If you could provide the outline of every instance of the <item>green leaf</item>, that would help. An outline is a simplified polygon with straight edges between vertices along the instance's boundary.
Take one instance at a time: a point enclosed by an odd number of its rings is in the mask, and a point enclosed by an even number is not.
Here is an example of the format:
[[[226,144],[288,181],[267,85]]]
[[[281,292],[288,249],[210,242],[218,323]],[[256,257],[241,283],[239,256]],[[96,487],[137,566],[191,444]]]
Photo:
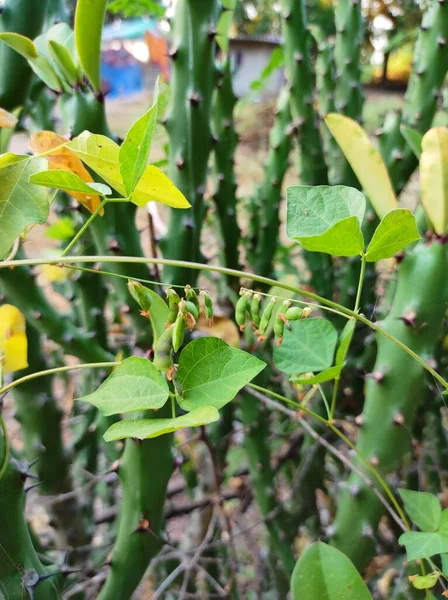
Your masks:
[[[364,251],[364,239],[357,217],[350,217],[335,224],[327,231],[320,235],[308,238],[297,238],[305,250],[327,253],[333,256],[342,256],[347,257],[359,255]]]
[[[119,162],[120,172],[127,196],[130,197],[134,191],[144,172],[147,165],[153,137],[157,123],[158,113],[158,104],[159,86],[157,80],[154,91],[153,104],[149,110],[139,119],[134,123],[128,132],[119,152]]]
[[[49,40],[50,53],[57,72],[59,76],[72,86],[76,86],[78,84],[79,74],[78,68],[75,64],[69,51],[65,46],[54,40]]]
[[[183,397],[179,399],[180,404],[184,410],[190,411],[201,406],[213,406],[218,409],[232,401],[240,390],[265,368],[266,364],[262,361],[248,353],[231,347],[221,339],[212,337],[203,337],[190,342],[181,352],[177,377],[183,389]]]
[[[26,37],[16,33],[2,32],[0,35],[0,41],[2,41],[26,59],[29,60],[37,58],[38,54],[37,49],[34,43],[30,39]]]
[[[104,416],[106,416],[143,410],[157,410],[165,404],[169,395],[169,389],[166,381],[150,361],[144,358],[133,356],[123,361],[117,368],[100,386],[96,391],[77,400],[90,403],[96,406]]]
[[[119,440],[125,438],[131,438],[144,439],[153,438],[182,429],[202,426],[219,420],[219,413],[216,408],[209,406],[201,406],[182,416],[174,418],[164,418],[123,420],[113,424],[104,434],[104,438],[106,442]]]
[[[325,122],[341,149],[356,175],[365,193],[379,217],[384,217],[389,211],[399,207],[393,188],[387,169],[378,150],[373,145],[368,136],[359,124],[355,121],[342,115],[333,113],[325,116]]]
[[[307,547],[295,566],[291,580],[291,588],[292,600],[372,600],[370,593],[361,576],[347,556],[335,548],[321,542],[317,542]]]
[[[447,575],[448,577],[448,554],[442,554],[441,557],[442,567],[442,571],[446,577]]]
[[[439,532],[445,535],[445,534],[448,535],[448,509],[444,509],[441,514],[440,519],[440,523],[438,529]]]
[[[164,300],[155,292],[153,290],[149,289],[151,295],[152,301],[150,312],[150,319],[153,332],[153,344],[154,346],[158,339],[165,331],[165,324],[168,320],[169,310],[168,306]]]
[[[333,325],[327,320],[323,318],[308,318],[292,322],[290,330],[286,329],[282,345],[274,349],[274,362],[278,369],[289,375],[293,375],[298,373],[323,371],[331,366],[337,341],[337,332]]]
[[[86,131],[67,144],[74,154],[113,188],[122,195],[126,197],[126,192],[120,172],[119,161],[120,148],[115,142],[102,135],[95,135]],[[190,204],[183,195],[176,187],[159,169],[151,165],[146,167],[142,177],[131,196],[130,200],[139,206],[144,206],[150,201],[157,201],[175,208],[189,208]]]
[[[48,59],[40,53],[36,59],[29,60],[29,64],[31,68],[34,72],[50,89],[58,92],[62,91],[61,83],[53,67]]]
[[[420,132],[410,127],[404,125],[400,125],[400,130],[404,138],[418,160],[419,160],[422,152],[422,136]]]
[[[233,11],[227,10],[222,13],[218,21],[217,30],[216,41],[221,51],[225,54],[228,52],[229,42],[229,30],[232,24],[233,18]]]
[[[345,361],[351,342],[354,332],[356,325],[356,321],[353,319],[347,321],[339,337],[335,360],[335,365],[343,365]]]
[[[299,242],[307,250],[324,252],[339,256],[354,256],[363,252],[364,244],[361,227],[365,211],[365,198],[358,190],[344,186],[289,186],[287,190],[287,236]]]
[[[375,231],[366,253],[366,261],[373,262],[391,257],[411,243],[420,239],[415,216],[407,209],[396,209],[387,214],[381,221]]]
[[[78,0],[76,5],[75,22],[75,35],[77,52],[79,57],[80,63],[95,92],[99,92],[101,88],[100,66],[101,50],[101,39],[103,26],[108,0]]]
[[[420,529],[425,532],[432,532],[438,530],[440,523],[442,511],[439,500],[435,495],[425,492],[420,492],[404,489],[398,489],[399,493],[403,501],[405,509],[413,523]]]
[[[439,572],[435,571],[424,576],[416,576],[410,579],[413,587],[417,589],[429,589],[435,586],[439,579],[441,575]]]
[[[425,134],[422,141],[422,145],[423,151],[420,160],[420,182],[422,201],[423,207],[437,234],[444,235],[448,230],[448,128],[444,127],[434,127]]]
[[[338,379],[343,368],[345,364],[340,364],[326,369],[317,375],[312,376],[308,377],[298,376],[292,376],[289,380],[297,384],[304,385],[311,385],[324,382],[333,380]]]
[[[0,259],[5,257],[11,248],[15,239],[23,233],[29,224],[44,224],[48,218],[49,210],[48,195],[46,191],[29,183],[30,176],[47,168],[47,161],[42,158],[32,158],[9,153],[0,156]]]
[[[52,239],[60,241],[65,241],[72,238],[75,234],[75,230],[72,219],[69,217],[63,217],[48,227],[45,232],[46,236]]]
[[[404,545],[406,548],[407,557],[408,561],[415,560],[422,558],[427,558],[439,554],[448,553],[448,534],[442,534],[438,532],[418,532],[410,531],[402,534],[398,540],[400,545]]]
[[[104,196],[112,194],[112,190],[106,185],[99,183],[88,183],[83,180],[77,175],[75,173],[63,170],[52,170],[38,173],[30,177],[30,183],[41,186],[60,189],[69,192],[74,192],[88,195],[99,194]]]

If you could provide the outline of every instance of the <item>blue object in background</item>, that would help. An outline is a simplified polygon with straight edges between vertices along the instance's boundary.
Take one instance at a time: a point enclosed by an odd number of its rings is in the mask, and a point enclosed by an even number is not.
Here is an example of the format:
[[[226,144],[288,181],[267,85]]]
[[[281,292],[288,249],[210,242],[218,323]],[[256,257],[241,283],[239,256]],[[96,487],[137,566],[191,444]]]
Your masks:
[[[122,65],[107,64],[102,61],[101,68],[101,76],[103,84],[103,89],[108,92],[108,98],[116,98],[120,96],[128,96],[143,90],[143,67],[137,63]]]

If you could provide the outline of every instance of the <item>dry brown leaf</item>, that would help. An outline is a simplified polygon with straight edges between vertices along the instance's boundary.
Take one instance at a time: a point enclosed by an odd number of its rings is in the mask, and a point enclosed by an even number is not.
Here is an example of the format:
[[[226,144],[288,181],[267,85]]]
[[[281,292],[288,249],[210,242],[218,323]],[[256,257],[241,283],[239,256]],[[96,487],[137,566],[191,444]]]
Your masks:
[[[238,329],[233,320],[226,317],[218,316],[214,315],[214,322],[212,326],[209,326],[205,317],[201,315],[196,326],[198,330],[206,333],[211,336],[217,337],[223,340],[232,347],[239,348],[240,341]]]
[[[18,121],[17,117],[13,114],[1,108],[0,109],[0,128],[13,129],[14,129]]]
[[[64,146],[69,140],[51,131],[40,131],[32,135],[29,144],[30,149],[37,155],[48,152],[53,149],[55,150],[44,157],[48,160],[49,170],[63,170],[75,173],[79,177],[87,183],[95,182],[80,159],[74,155],[70,149]],[[69,194],[76,199],[92,213],[97,209],[101,202],[100,196],[94,194],[90,195],[72,192]],[[104,209],[102,209],[99,214],[104,215]]]

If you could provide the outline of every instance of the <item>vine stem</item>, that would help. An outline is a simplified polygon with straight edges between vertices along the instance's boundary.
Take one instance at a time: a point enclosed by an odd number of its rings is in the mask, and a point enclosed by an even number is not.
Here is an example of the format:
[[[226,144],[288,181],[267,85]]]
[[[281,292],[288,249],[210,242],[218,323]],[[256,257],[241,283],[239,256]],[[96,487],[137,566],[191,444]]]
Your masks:
[[[3,396],[7,392],[19,385],[28,381],[41,377],[74,370],[104,368],[112,368],[120,365],[122,362],[101,362],[97,363],[89,363],[67,366],[67,365],[37,372],[19,378],[0,388],[0,396]]]
[[[305,406],[287,398],[270,390],[254,384],[249,384],[246,386],[267,395],[277,399],[294,407],[298,410],[302,411],[317,419],[325,425],[347,445],[358,457],[364,465],[371,473],[375,478],[384,491],[406,528],[410,531],[410,525],[405,514],[396,499],[389,485],[379,472],[345,435],[335,426],[333,422],[312,411]]]
[[[346,318],[352,318],[369,327],[393,343],[410,356],[435,378],[444,388],[448,390],[448,382],[418,355],[399,340],[361,314],[332,301],[306,290],[265,277],[215,265],[208,265],[201,263],[177,260],[141,257],[115,256],[72,256],[63,258],[65,260],[44,258],[4,261],[0,262],[0,269],[24,266],[55,265],[63,267],[67,264],[86,263],[117,263],[140,264],[154,264],[168,266],[177,266],[183,268],[208,271],[250,280],[272,287],[274,286],[292,292],[339,311]]]
[[[69,243],[61,254],[61,258],[65,257],[68,253],[74,246],[98,215],[108,202],[107,198],[103,197],[103,199],[95,210],[85,222],[78,232]]]

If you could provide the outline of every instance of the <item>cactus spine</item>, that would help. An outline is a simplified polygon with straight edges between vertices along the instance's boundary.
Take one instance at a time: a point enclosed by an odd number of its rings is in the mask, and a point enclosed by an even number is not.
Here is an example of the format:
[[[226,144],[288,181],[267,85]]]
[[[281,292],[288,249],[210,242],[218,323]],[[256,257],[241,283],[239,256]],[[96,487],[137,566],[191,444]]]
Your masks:
[[[168,233],[161,243],[162,252],[166,258],[171,258],[195,261],[200,260],[200,236],[206,209],[204,198],[207,176],[208,159],[212,148],[211,113],[212,99],[217,80],[217,73],[214,60],[216,49],[216,25],[220,10],[217,0],[210,0],[206,2],[199,0],[178,0],[175,11],[173,45],[170,55],[173,61],[172,90],[172,101],[170,114],[165,122],[170,139],[170,160],[169,177],[184,194],[193,207],[188,211],[172,211]],[[189,282],[193,284],[191,272],[183,268],[166,268],[165,280],[180,284]]]
[[[10,111],[24,104],[28,95],[32,76],[32,72],[24,58],[4,44],[0,44],[0,107]],[[7,0],[3,3],[0,18],[0,32],[14,32],[34,39],[40,34],[47,10],[48,0]]]
[[[448,4],[443,0],[431,2],[423,17],[421,28],[415,48],[413,69],[409,81],[404,103],[403,114],[393,114],[389,116],[379,140],[381,150],[393,184],[397,191],[401,191],[417,165],[417,160],[401,134],[399,126],[403,123],[423,133],[430,127],[436,111],[437,105],[448,68]]]
[[[240,231],[238,226],[236,209],[237,199],[236,195],[237,187],[234,171],[234,159],[238,138],[235,128],[233,112],[237,100],[233,90],[231,64],[227,55],[219,65],[220,78],[217,85],[213,108],[214,131],[216,135],[216,143],[214,151],[216,169],[217,187],[214,198],[221,226],[221,230],[224,246],[225,265],[230,268],[239,269],[238,243],[240,236]],[[238,279],[229,276],[228,283],[232,287],[238,286]]]
[[[305,3],[301,0],[282,0],[282,4],[284,45],[286,71],[290,89],[291,110],[294,122],[297,127],[300,150],[300,180],[303,185],[323,185],[328,183],[327,169],[325,161],[317,116],[314,107],[314,76],[311,63],[310,54],[312,39],[307,27],[307,20]]]
[[[424,397],[425,381],[423,368],[388,340],[378,336],[377,341],[378,350],[373,375],[367,378],[365,401],[357,447],[362,454],[375,463],[384,476],[395,470],[403,456],[410,449],[410,428],[418,405]],[[439,336],[447,300],[445,288],[440,284],[446,279],[448,270],[447,247],[436,238],[428,243],[421,243],[408,253],[399,268],[397,287],[391,309],[382,326],[419,355],[427,357],[432,356]],[[333,543],[346,554],[361,569],[367,565],[375,551],[373,536],[383,512],[383,506],[362,479],[352,474],[341,493],[338,505]]]
[[[130,439],[126,441],[123,457],[118,471],[122,488],[123,497],[120,512],[117,536],[111,559],[110,572],[105,584],[99,595],[98,600],[128,600],[141,580],[151,560],[160,550],[163,544],[162,533],[164,506],[168,482],[172,472],[172,457],[171,453],[172,435],[164,435],[157,438],[141,442]]]

